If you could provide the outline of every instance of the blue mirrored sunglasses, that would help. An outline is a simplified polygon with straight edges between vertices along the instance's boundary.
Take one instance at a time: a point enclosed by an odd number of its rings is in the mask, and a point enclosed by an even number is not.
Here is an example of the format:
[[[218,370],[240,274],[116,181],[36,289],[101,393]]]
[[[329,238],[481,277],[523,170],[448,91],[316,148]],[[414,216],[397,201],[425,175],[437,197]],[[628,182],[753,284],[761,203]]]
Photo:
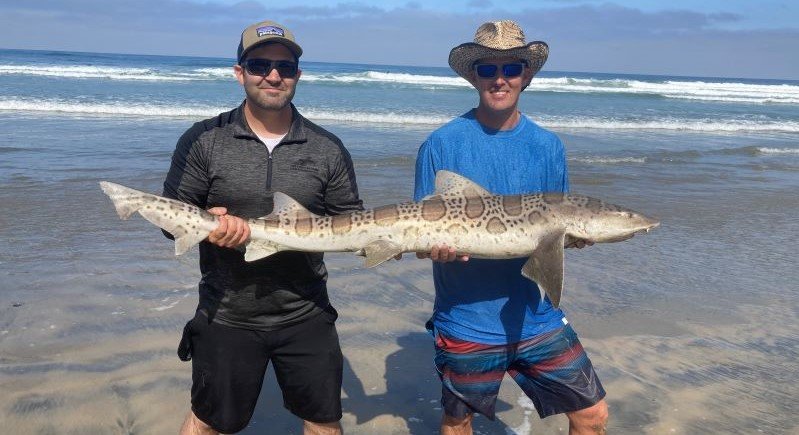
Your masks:
[[[474,67],[477,77],[486,79],[491,78],[495,78],[500,67],[500,66],[493,64],[475,64]],[[521,75],[524,69],[525,64],[521,62],[517,62],[515,63],[509,63],[501,65],[502,73],[505,78],[513,78]]]
[[[249,74],[260,76],[268,76],[274,68],[277,70],[279,75],[283,78],[291,78],[296,76],[298,71],[298,63],[293,61],[281,60],[274,61],[269,59],[259,58],[252,58],[244,61],[242,65]]]

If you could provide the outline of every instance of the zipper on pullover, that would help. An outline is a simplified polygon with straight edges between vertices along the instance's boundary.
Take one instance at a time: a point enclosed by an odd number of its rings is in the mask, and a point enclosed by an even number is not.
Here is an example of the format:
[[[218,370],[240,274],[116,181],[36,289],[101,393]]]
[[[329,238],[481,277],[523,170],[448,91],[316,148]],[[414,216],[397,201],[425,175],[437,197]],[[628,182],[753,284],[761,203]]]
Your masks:
[[[273,162],[272,153],[268,152],[267,178],[266,183],[266,188],[269,192],[271,190],[272,182]]]

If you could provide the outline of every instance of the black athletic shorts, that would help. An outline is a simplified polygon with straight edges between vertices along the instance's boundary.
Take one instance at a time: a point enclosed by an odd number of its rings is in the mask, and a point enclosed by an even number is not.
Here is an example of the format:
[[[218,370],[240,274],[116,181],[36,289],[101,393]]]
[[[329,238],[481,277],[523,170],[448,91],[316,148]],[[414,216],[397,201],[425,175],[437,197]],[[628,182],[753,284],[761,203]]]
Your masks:
[[[191,396],[192,410],[197,417],[217,431],[224,433],[238,432],[245,428],[251,418],[259,396],[268,363],[271,359],[283,395],[284,407],[302,419],[318,423],[336,422],[342,418],[341,393],[343,358],[334,323],[338,314],[330,305],[324,312],[302,323],[274,331],[260,331],[237,328],[209,322],[207,316],[199,311],[185,327],[178,352],[182,360],[192,359],[192,384]]]

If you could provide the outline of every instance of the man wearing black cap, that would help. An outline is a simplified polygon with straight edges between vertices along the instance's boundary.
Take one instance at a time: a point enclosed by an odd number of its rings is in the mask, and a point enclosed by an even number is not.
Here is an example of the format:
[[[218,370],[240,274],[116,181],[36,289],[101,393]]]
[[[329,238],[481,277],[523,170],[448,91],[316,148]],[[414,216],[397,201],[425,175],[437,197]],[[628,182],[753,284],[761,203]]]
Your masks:
[[[238,108],[195,124],[179,139],[164,186],[164,196],[199,206],[221,217],[219,226],[200,246],[199,304],[193,319],[186,324],[177,354],[184,360],[192,360],[191,408],[180,434],[206,434],[238,432],[246,427],[254,411],[268,363],[272,362],[283,396],[284,406],[304,421],[304,433],[341,434],[341,389],[343,360],[334,323],[338,314],[328,300],[326,285],[327,274],[322,254],[285,251],[251,263],[245,262],[240,247],[249,237],[249,228],[244,219],[269,215],[273,206],[273,192],[282,191],[314,213],[328,216],[362,209],[350,155],[337,137],[302,117],[291,102],[301,73],[297,62],[303,51],[290,31],[281,24],[265,20],[243,30],[234,72],[247,97]]]
[[[561,310],[539,292],[537,285],[520,274],[525,258],[501,260],[471,259],[457,251],[457,247],[437,246],[427,256],[434,260],[433,271],[436,294],[434,312],[427,326],[435,339],[435,365],[442,382],[442,435],[472,434],[472,419],[475,412],[494,420],[496,399],[505,373],[509,374],[534,404],[541,418],[562,413],[568,416],[570,434],[604,434],[608,414],[604,390],[577,336]],[[477,90],[479,101],[476,107],[433,132],[420,147],[416,163],[415,199],[419,200],[434,192],[435,172],[448,169],[463,175],[496,194],[508,195],[568,191],[568,176],[564,146],[556,135],[540,127],[518,110],[519,98],[546,60],[549,52],[548,45],[540,41],[527,43],[522,29],[514,21],[486,22],[478,28],[473,41],[451,49],[448,64]],[[579,240],[573,246],[582,247],[592,242]]]

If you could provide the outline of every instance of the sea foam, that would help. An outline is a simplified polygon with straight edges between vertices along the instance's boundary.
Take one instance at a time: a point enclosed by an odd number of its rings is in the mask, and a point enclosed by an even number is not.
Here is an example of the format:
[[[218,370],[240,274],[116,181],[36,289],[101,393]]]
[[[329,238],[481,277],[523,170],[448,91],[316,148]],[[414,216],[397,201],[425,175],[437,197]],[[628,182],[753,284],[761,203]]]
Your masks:
[[[648,119],[625,119],[584,116],[570,117],[541,116],[534,120],[544,127],[555,129],[646,130],[705,132],[799,132],[799,121],[721,119],[703,120],[678,118],[654,120]],[[159,117],[194,118],[211,117],[230,109],[230,107],[191,104],[171,105],[166,103],[98,102],[89,103],[55,99],[0,98],[0,111],[41,112],[70,115]],[[373,112],[346,110],[341,111],[298,106],[305,116],[314,120],[347,123],[384,124],[430,126],[439,126],[452,119],[452,115],[423,113],[412,113],[395,111]]]
[[[572,77],[566,73],[561,77],[536,77],[528,88],[528,92],[546,92],[592,94],[613,94],[636,95],[671,99],[750,104],[799,104],[799,86],[791,84],[761,84],[719,81],[686,80],[643,80],[627,78],[602,79]],[[97,79],[143,81],[190,81],[233,80],[232,67],[217,67],[160,69],[93,65],[55,65],[51,66],[6,64],[0,66],[0,75],[23,75],[81,79]],[[461,77],[371,70],[359,72],[329,72],[308,70],[303,72],[301,80],[309,82],[358,85],[363,84],[383,84],[389,86],[399,85],[428,88],[456,88],[467,89],[472,86]]]

